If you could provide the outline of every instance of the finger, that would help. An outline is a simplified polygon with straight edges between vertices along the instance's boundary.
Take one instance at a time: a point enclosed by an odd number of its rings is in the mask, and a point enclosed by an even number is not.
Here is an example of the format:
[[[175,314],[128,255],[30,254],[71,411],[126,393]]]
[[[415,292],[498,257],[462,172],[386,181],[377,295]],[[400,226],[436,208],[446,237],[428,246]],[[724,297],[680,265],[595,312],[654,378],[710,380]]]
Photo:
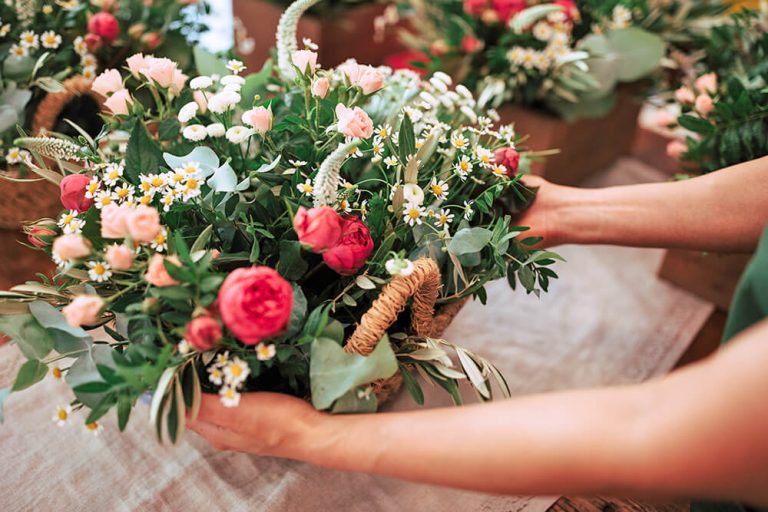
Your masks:
[[[217,450],[229,450],[229,441],[231,438],[231,434],[223,427],[202,421],[196,420],[198,421],[190,421],[187,423],[187,427],[204,438]]]

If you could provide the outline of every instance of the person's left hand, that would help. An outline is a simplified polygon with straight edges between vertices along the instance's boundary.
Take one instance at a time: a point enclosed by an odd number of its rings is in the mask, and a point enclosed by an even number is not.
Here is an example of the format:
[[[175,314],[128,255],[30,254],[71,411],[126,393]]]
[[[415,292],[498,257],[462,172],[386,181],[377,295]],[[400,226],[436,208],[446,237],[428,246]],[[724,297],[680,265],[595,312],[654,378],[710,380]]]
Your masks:
[[[217,395],[203,394],[199,414],[195,421],[188,420],[188,427],[209,441],[216,449],[244,452],[261,455],[295,458],[306,433],[324,416],[305,401],[285,394],[262,393],[242,393],[239,405],[233,408],[223,407]]]

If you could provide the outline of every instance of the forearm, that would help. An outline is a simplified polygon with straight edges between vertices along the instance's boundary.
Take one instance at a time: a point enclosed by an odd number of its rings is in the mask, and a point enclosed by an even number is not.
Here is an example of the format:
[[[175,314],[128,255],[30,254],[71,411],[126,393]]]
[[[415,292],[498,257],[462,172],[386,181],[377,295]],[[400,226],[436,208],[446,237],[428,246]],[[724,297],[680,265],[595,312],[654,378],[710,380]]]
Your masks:
[[[564,189],[552,206],[551,216],[555,239],[560,243],[601,244],[721,251],[750,251],[754,249],[762,231],[768,221],[768,157],[685,181],[613,187],[598,189]]]

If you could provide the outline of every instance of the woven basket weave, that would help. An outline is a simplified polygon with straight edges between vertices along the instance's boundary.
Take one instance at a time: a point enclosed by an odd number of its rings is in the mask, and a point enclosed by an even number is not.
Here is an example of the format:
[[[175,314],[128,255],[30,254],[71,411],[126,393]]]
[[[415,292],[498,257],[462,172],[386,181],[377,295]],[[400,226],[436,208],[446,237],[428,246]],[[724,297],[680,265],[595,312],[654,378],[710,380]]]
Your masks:
[[[439,337],[464,305],[464,300],[441,307],[435,315],[435,305],[441,284],[441,274],[433,259],[422,258],[414,262],[414,272],[406,277],[397,277],[384,287],[381,293],[361,319],[357,328],[347,341],[344,350],[348,352],[366,356],[372,352],[387,330],[404,310],[411,298],[411,328],[414,335],[426,337]],[[402,386],[402,376],[398,372],[391,377],[374,382],[372,386],[380,404],[392,397]]]

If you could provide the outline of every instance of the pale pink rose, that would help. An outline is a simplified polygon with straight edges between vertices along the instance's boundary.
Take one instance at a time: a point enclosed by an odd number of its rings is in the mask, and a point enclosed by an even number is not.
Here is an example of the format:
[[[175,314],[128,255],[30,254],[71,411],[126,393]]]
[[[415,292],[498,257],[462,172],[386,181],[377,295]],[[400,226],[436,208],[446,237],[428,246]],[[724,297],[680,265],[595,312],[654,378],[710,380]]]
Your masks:
[[[67,234],[59,237],[53,242],[52,250],[54,254],[64,261],[70,261],[84,258],[91,254],[91,244],[86,238],[79,234]]]
[[[143,69],[147,67],[145,55],[138,53],[126,59],[126,63],[131,74],[136,78],[138,78]]]
[[[178,69],[175,69],[173,76],[173,90],[178,94],[182,90],[183,90],[186,83],[188,77]]]
[[[336,105],[336,113],[338,120],[338,131],[349,137],[370,138],[373,132],[373,125],[372,121],[366,112],[359,107],[353,109],[349,108],[342,104]]]
[[[93,295],[78,295],[68,305],[62,308],[61,312],[70,326],[75,327],[79,327],[86,325],[94,324],[98,321],[100,312],[104,306],[104,302],[99,296]]]
[[[174,84],[174,77],[177,70],[176,63],[167,58],[145,57],[145,67],[141,69],[141,73],[161,87],[166,88]]]
[[[372,66],[365,65],[361,65],[354,63],[348,63],[341,66],[341,70],[347,77],[352,85],[360,87],[366,95],[371,94],[381,89],[384,84],[384,77],[382,73]]]
[[[125,221],[128,232],[133,240],[142,243],[150,243],[161,232],[160,214],[154,207],[146,206],[140,206],[131,210]]]
[[[203,91],[197,90],[193,94],[193,99],[198,105],[200,114],[205,114],[208,109],[208,104],[206,95]]]
[[[714,103],[712,98],[707,94],[700,94],[696,99],[695,104],[695,108],[698,113],[703,117],[707,117],[714,109]]]
[[[291,55],[292,62],[303,74],[311,74],[315,72],[318,54],[310,50],[298,50],[293,52],[292,57]]]
[[[110,266],[115,270],[128,270],[132,267],[135,257],[135,252],[125,245],[111,245],[106,252],[106,259]]]
[[[129,112],[129,107],[133,104],[133,100],[128,90],[123,88],[113,93],[104,103],[107,108],[115,115],[127,115]]]
[[[247,111],[242,114],[242,121],[253,128],[255,132],[262,135],[269,131],[272,127],[273,115],[271,109],[260,106]]]
[[[673,125],[677,125],[677,117],[667,110],[663,109],[656,112],[655,122],[658,127],[666,129]]]
[[[103,207],[101,211],[101,237],[111,239],[118,239],[125,238],[128,234],[127,223],[127,219],[130,214],[130,210],[124,206],[119,206],[113,203]]]
[[[321,77],[314,81],[311,87],[311,91],[312,95],[317,97],[323,100],[327,95],[330,87],[330,83],[329,79],[325,77]]]
[[[670,142],[667,146],[666,151],[668,156],[674,159],[679,160],[687,151],[687,147],[686,143],[680,140],[675,140]]]
[[[111,93],[115,92],[123,88],[122,76],[118,70],[114,69],[107,69],[95,78],[92,84],[92,90],[102,96],[106,97]]]
[[[144,277],[147,282],[156,287],[163,287],[177,285],[179,282],[172,278],[165,268],[164,261],[168,261],[177,266],[181,266],[181,263],[175,255],[173,256],[164,257],[159,254],[155,254],[150,260],[147,271]]]
[[[695,95],[692,89],[686,86],[683,86],[676,90],[675,95],[676,100],[680,103],[686,105],[694,103],[695,99]]]
[[[699,93],[716,94],[718,87],[718,79],[716,73],[712,72],[701,76],[695,81],[695,86]]]

